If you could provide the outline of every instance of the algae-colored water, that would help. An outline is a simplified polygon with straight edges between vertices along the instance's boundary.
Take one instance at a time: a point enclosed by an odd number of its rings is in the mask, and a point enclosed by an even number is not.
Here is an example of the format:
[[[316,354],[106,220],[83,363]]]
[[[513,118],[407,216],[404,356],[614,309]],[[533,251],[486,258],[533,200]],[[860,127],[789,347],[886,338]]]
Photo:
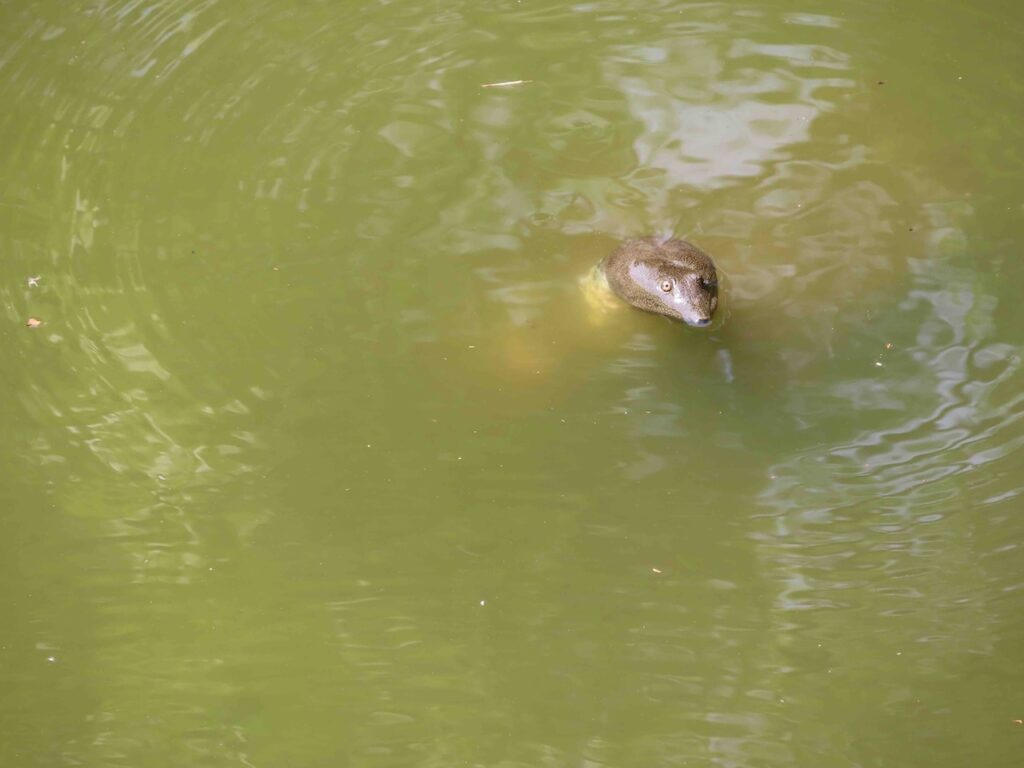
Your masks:
[[[1017,766],[1024,751],[1024,420],[1024,302],[1024,11],[1007,0],[972,2],[536,2],[0,2],[0,531],[0,766],[155,766],[609,766]],[[728,279],[721,324],[706,333],[627,309],[595,314],[578,280],[622,238],[649,232],[683,235],[713,254]]]

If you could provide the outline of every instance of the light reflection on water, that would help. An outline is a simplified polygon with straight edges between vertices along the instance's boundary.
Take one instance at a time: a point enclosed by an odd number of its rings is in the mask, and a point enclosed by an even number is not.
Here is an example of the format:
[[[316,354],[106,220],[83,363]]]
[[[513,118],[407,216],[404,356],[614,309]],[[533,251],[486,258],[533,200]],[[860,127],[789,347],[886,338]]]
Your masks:
[[[361,764],[485,762],[489,764],[679,764],[685,757],[729,765],[899,763],[900,748],[872,741],[873,713],[939,715],[970,655],[995,659],[1012,626],[1007,596],[1019,587],[1013,507],[1020,494],[1020,353],[1010,310],[1019,228],[999,218],[1006,244],[999,262],[979,220],[1007,206],[984,182],[1011,176],[990,159],[1020,136],[1010,109],[979,122],[994,132],[982,148],[954,148],[927,104],[954,112],[946,80],[922,96],[876,73],[908,67],[873,10],[854,4],[835,13],[701,4],[458,7],[383,3],[352,10],[309,5],[123,2],[79,8],[26,3],[0,37],[0,92],[15,108],[0,120],[4,265],[6,380],[12,496],[45,500],[45,516],[8,518],[19,560],[39,564],[42,598],[9,600],[20,665],[0,711],[37,725],[57,715],[68,761],[130,762],[156,744],[208,764],[260,765],[304,758],[310,765],[344,754]],[[622,237],[647,232],[683,234],[710,250],[729,278],[727,321],[703,334],[624,310],[602,321],[589,317],[576,281]],[[59,658],[70,694],[59,706],[35,664],[41,652]],[[963,97],[1020,96],[997,72]],[[980,712],[992,696],[964,696]],[[880,700],[848,696],[874,686]]]

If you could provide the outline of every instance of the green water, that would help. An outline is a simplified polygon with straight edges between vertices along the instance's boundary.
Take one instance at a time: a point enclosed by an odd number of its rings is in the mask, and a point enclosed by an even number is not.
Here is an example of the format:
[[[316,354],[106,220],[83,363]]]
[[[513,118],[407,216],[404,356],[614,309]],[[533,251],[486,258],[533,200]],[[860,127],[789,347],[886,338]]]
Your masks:
[[[1020,766],[1024,751],[1024,487],[1024,301],[1024,12],[1018,2],[612,3],[65,1],[0,3],[0,418],[0,766],[551,766]],[[624,236],[675,232],[712,253],[728,280],[721,326],[705,333],[626,309],[595,316],[577,281]]]

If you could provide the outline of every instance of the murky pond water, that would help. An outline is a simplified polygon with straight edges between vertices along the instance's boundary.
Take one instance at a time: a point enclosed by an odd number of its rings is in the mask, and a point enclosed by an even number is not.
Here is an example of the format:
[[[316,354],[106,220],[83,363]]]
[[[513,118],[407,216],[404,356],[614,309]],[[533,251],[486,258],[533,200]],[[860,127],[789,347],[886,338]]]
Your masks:
[[[1024,15],[1017,3],[719,3],[161,2],[26,2],[0,2],[0,270],[3,442],[0,446],[0,765],[26,766],[1013,766],[1024,751],[1024,453],[1024,302]],[[727,278],[723,323],[701,332],[628,309],[594,313],[578,280],[625,236],[675,232],[712,253]]]

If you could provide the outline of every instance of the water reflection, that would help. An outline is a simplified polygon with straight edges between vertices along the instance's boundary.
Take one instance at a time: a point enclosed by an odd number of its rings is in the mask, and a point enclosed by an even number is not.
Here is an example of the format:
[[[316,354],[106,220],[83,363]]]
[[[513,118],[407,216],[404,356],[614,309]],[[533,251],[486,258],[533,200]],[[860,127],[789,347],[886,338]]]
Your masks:
[[[1020,579],[993,566],[1011,556],[1005,541],[1011,506],[1024,489],[1019,478],[1021,360],[1019,347],[1007,343],[997,318],[998,300],[984,267],[969,269],[960,257],[967,239],[957,224],[958,212],[948,206],[930,207],[933,230],[926,257],[911,260],[912,283],[900,305],[899,322],[886,322],[887,332],[907,340],[888,355],[880,355],[872,372],[832,380],[817,393],[807,388],[789,398],[788,407],[795,412],[855,411],[859,423],[776,459],[758,496],[760,529],[751,533],[762,566],[777,588],[772,600],[772,633],[783,654],[801,674],[787,676],[778,671],[769,676],[776,686],[808,691],[823,684],[838,692],[855,689],[859,667],[894,659],[908,671],[908,682],[882,702],[880,717],[905,717],[908,711],[941,715],[944,700],[921,681],[929,679],[959,680],[972,658],[997,656],[1000,633],[1007,620],[1006,593],[1018,589]],[[837,653],[851,629],[851,616],[858,624],[856,653]],[[809,670],[807,658],[819,659]]]
[[[45,383],[35,382],[31,369],[23,371],[19,397],[25,410],[45,428],[38,432],[42,463],[89,454],[96,463],[84,476],[74,470],[55,487],[68,514],[103,514],[113,536],[142,536],[146,528],[162,542],[169,532],[164,523],[174,519],[194,546],[203,547],[197,521],[187,512],[192,495],[235,485],[260,462],[261,441],[252,425],[252,409],[260,400],[253,392],[225,392],[215,379],[201,382],[182,370],[179,351],[169,350],[167,339],[161,337],[161,313],[136,258],[118,260],[123,267],[114,284],[91,284],[52,272],[26,297],[5,297],[12,303],[28,300],[33,306],[50,305],[44,337],[28,339],[23,355],[44,358],[52,376]],[[75,499],[88,499],[95,492],[107,497],[112,508],[100,511]],[[192,565],[179,573],[173,565],[166,578],[186,581]],[[160,578],[160,566],[147,558],[148,577]],[[180,553],[182,563],[204,558],[195,550]]]
[[[999,300],[986,286],[987,275],[966,268],[941,252],[949,242],[950,232],[937,221],[937,234],[932,245],[933,258],[912,260],[913,285],[900,305],[901,326],[889,323],[890,332],[909,339],[905,349],[888,354],[881,350],[871,375],[841,379],[821,393],[796,393],[789,407],[800,414],[835,406],[857,410],[871,426],[831,445],[815,445],[813,457],[803,453],[771,470],[775,479],[765,502],[821,522],[827,521],[831,514],[857,515],[882,509],[914,518],[928,512],[942,496],[941,487],[953,492],[958,483],[952,478],[1007,458],[1016,450],[1018,439],[1009,437],[1016,429],[1022,402],[1015,392],[1021,360],[1018,348],[1001,340],[995,315]],[[807,485],[801,476],[809,461],[819,481]],[[822,492],[822,481],[827,481],[827,496],[821,502],[813,499]]]
[[[7,602],[32,651],[15,680],[41,724],[64,712],[68,760],[120,761],[170,742],[190,761],[260,765],[265,762],[565,764],[817,764],[825,753],[868,765],[848,744],[849,690],[877,685],[887,714],[914,706],[913,681],[892,659],[914,644],[913,674],[941,680],[950,654],[992,655],[1005,613],[991,596],[1017,589],[1010,507],[1018,498],[1020,357],[985,252],[969,253],[990,200],[962,205],[972,154],[931,133],[932,112],[885,100],[871,76],[878,20],[855,5],[833,14],[664,1],[624,10],[620,4],[460,6],[389,3],[346,9],[322,5],[104,2],[75,14],[45,3],[26,3],[0,33],[0,91],[15,108],[0,116],[8,227],[0,242],[11,279],[0,287],[8,321],[6,415],[20,443],[3,454],[45,514],[10,525],[32,560],[51,564],[39,593]],[[730,280],[728,322],[704,335],[628,311],[601,325],[588,318],[576,280],[622,237],[650,231],[686,235],[713,251]],[[33,665],[51,654],[77,690],[70,713],[39,697],[54,687]],[[21,326],[30,314],[46,320],[33,334]]]

